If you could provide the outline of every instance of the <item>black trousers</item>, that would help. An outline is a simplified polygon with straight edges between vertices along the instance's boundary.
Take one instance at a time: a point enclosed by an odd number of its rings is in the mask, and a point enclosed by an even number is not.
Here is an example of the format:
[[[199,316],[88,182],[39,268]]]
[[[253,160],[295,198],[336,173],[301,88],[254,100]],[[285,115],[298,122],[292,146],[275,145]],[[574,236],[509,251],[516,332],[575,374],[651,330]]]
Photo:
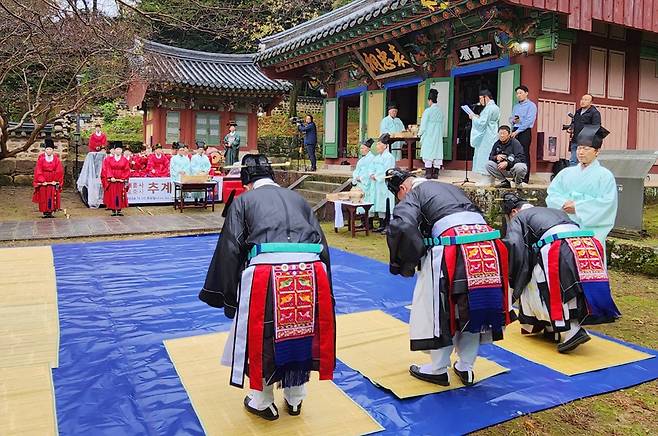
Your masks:
[[[317,163],[316,154],[316,144],[305,144],[305,149],[309,157],[309,159],[311,163],[311,168],[312,170],[316,170],[316,161]]]
[[[523,181],[524,183],[528,183],[531,170],[530,161],[530,146],[532,137],[532,133],[531,129],[527,129],[517,135],[516,138],[521,144],[523,146],[524,152],[526,158],[526,162],[528,170],[525,177]]]

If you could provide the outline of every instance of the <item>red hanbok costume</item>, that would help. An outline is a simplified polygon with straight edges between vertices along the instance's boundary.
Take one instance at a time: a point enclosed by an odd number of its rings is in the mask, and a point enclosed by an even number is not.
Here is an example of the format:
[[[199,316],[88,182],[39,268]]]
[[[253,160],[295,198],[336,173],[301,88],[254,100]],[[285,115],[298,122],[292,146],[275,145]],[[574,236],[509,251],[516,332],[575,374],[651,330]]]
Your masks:
[[[147,162],[146,171],[148,177],[169,177],[169,160],[166,154],[161,154],[159,158],[155,153],[154,153],[148,156]]]
[[[94,132],[90,136],[88,144],[88,152],[95,152],[100,151],[101,147],[107,147],[107,138],[106,134],[102,132],[99,135]]]
[[[137,155],[132,155],[130,161],[130,165],[131,177],[146,177],[146,173],[147,159],[145,156]]]
[[[38,158],[35,169],[34,176],[33,185],[35,189],[33,196],[32,201],[39,204],[39,211],[45,214],[51,214],[60,209],[60,194],[63,186],[64,172],[61,161],[57,155],[53,154],[50,160],[44,152]],[[40,185],[43,183],[50,183],[54,182],[58,184]]]
[[[128,180],[130,176],[130,164],[128,160],[122,156],[118,159],[113,155],[104,158],[101,174],[101,180],[104,191],[103,202],[107,209],[117,211],[128,207],[128,200],[127,196],[128,186]],[[111,178],[118,179],[112,183]]]

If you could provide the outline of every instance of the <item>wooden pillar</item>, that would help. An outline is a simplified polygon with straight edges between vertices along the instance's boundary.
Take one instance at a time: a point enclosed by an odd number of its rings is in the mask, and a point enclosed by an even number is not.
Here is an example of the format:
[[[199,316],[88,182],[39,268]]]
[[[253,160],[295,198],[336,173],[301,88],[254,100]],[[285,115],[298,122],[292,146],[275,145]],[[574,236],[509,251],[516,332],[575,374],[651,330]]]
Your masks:
[[[248,116],[248,144],[247,151],[258,153],[258,116],[254,113],[250,113]]]
[[[627,41],[625,61],[624,102],[628,107],[628,124],[627,149],[637,149],[637,139],[638,131],[637,127],[638,115],[639,91],[639,70],[640,58],[641,32],[627,30]]]

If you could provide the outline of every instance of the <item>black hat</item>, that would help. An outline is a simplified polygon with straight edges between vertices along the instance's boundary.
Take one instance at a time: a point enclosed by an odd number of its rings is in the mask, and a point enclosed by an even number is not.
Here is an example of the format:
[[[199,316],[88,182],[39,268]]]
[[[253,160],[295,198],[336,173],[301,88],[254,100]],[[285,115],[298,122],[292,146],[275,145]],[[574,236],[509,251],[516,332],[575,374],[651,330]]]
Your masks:
[[[390,140],[390,134],[388,133],[384,133],[378,138],[378,142],[380,142],[388,144],[388,143]]]
[[[45,141],[39,146],[42,148],[51,148],[55,149],[56,147],[56,146],[52,138],[51,137],[47,137],[43,140]]]
[[[233,120],[232,120],[227,123],[227,126],[233,126],[237,127],[237,122]]]
[[[403,182],[410,177],[414,177],[410,172],[403,170],[399,168],[393,168],[386,171],[386,182],[388,190],[392,193],[397,197],[397,195]]]
[[[173,142],[172,144],[172,148],[173,150],[177,150],[177,149],[181,148],[181,144],[178,142]]]
[[[515,193],[511,192],[508,192],[502,195],[502,208],[503,212],[507,215],[511,214],[512,210],[519,208],[524,204],[528,204],[527,200],[519,196]]]
[[[493,94],[487,89],[483,89],[479,91],[478,96],[483,96],[488,97],[491,99],[493,99]]]
[[[205,141],[201,140],[197,140],[195,143],[197,148],[205,148],[206,146]]]
[[[577,145],[589,146],[593,148],[597,149],[601,148],[604,138],[611,132],[599,125],[585,125],[579,133],[576,141]]]
[[[438,90],[434,88],[431,88],[428,93],[428,99],[433,100],[431,101],[436,101],[438,97]]]
[[[387,108],[387,110],[396,109],[398,109],[397,105],[393,103],[390,103]]]
[[[153,150],[157,149],[161,149],[163,148],[161,144],[160,143],[156,143],[153,147],[152,145]]]
[[[263,178],[274,178],[274,174],[269,159],[263,154],[246,154],[241,161],[242,166],[240,175],[242,184],[246,186],[251,183]]]
[[[361,145],[363,145],[369,148],[371,148],[374,143],[374,141],[372,138],[368,138],[368,139],[361,141]]]
[[[124,148],[123,143],[122,141],[111,141],[109,147],[111,149],[120,148]]]

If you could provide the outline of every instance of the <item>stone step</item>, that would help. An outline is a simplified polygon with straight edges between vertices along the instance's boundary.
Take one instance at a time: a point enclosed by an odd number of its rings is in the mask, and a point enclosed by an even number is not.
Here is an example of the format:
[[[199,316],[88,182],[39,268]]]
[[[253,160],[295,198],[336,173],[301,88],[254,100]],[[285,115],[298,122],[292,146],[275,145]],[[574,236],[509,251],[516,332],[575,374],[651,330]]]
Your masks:
[[[298,193],[304,197],[311,206],[314,206],[326,197],[326,192],[320,192],[312,190],[304,189],[295,189],[294,191]]]
[[[301,185],[301,189],[311,190],[318,192],[329,193],[334,191],[342,185],[340,183],[336,183],[321,181],[317,181],[313,180],[311,181],[307,180],[303,181]]]

